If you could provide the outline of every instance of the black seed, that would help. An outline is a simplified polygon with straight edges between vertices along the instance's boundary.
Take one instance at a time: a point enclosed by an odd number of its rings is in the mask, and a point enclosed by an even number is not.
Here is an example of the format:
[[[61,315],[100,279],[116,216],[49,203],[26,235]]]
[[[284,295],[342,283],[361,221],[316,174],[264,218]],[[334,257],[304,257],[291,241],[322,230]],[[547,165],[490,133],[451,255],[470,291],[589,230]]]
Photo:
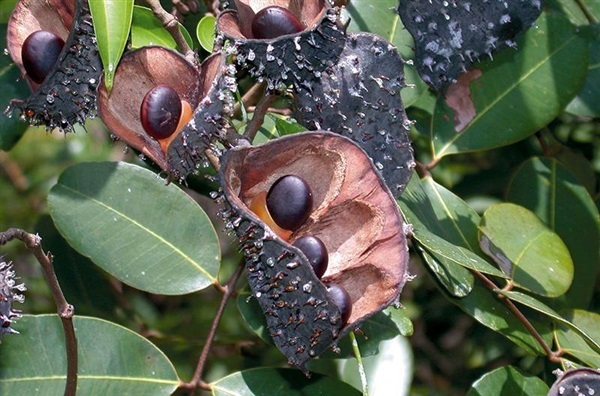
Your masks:
[[[159,85],[148,91],[142,102],[141,109],[141,121],[145,131],[152,137],[156,139],[163,139],[169,137],[176,131],[182,111],[182,106],[180,98],[177,92],[169,86],[163,85]]]
[[[282,177],[275,182],[270,189],[267,195],[266,202],[267,208],[276,224],[287,230],[294,231],[300,227],[308,218],[312,210],[313,199],[311,190],[307,183],[300,177],[293,175],[288,175]]]
[[[350,297],[346,290],[342,287],[336,284],[330,284],[328,288],[329,295],[332,300],[338,307],[341,313],[342,319],[342,327],[346,324],[350,316],[352,309],[352,305]]]
[[[293,245],[301,250],[307,257],[314,271],[316,276],[320,279],[326,271],[328,263],[328,253],[325,245],[320,239],[314,236],[307,235],[296,240]]]
[[[21,54],[23,65],[29,77],[36,83],[41,84],[53,68],[57,61],[64,45],[64,41],[52,32],[40,30],[33,33],[27,37],[22,46]]]
[[[272,39],[281,36],[301,32],[304,28],[300,21],[287,9],[277,6],[270,6],[262,9],[253,17],[251,29],[255,39]]]

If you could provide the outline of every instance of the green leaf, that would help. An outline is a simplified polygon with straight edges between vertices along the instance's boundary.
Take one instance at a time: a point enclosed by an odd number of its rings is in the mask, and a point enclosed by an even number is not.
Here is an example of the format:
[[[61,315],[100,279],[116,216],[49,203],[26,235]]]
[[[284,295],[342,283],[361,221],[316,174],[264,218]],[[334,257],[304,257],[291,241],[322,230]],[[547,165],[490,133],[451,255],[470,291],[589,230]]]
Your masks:
[[[581,335],[572,328],[561,324],[556,330],[556,338],[559,347],[567,353],[577,358],[590,367],[600,367],[600,351],[592,349],[589,344]],[[594,340],[600,340],[600,314],[581,310],[568,310],[561,312],[562,316],[569,322],[573,324],[575,328],[580,329],[587,334]]]
[[[470,84],[471,93],[470,97],[476,111],[474,118],[459,132],[455,131],[454,112],[445,104],[445,100],[441,95],[438,100],[430,131],[434,161],[451,154],[488,149],[507,145],[525,138],[534,133],[554,119],[576,94],[581,86],[587,70],[588,49],[586,40],[580,36],[566,18],[560,15],[543,13],[534,26],[517,40],[518,50],[507,48],[497,54],[493,61],[486,61],[474,67],[483,71],[482,76]]]
[[[131,32],[131,48],[135,49],[140,48],[145,46],[156,45],[174,49],[177,49],[177,44],[172,36],[164,27],[160,21],[153,15],[152,10],[146,7],[135,5],[133,9]],[[189,46],[193,47],[193,41],[189,33],[183,25],[179,24],[179,29]]]
[[[78,378],[77,395],[169,395],[178,387],[179,380],[173,366],[164,354],[145,338],[119,325],[95,318],[75,316],[73,319],[78,343]],[[44,396],[63,395],[66,378],[66,356],[63,329],[59,317],[55,315],[46,315],[32,316],[26,315],[18,321],[16,327],[21,334],[4,338],[2,346],[2,359],[0,359],[0,395],[24,395],[43,394]]]
[[[564,0],[547,0],[545,3],[546,7],[550,9],[557,10],[565,14],[574,25],[588,25],[591,23],[596,23],[600,22],[600,3],[596,0],[582,0],[578,1]],[[595,21],[591,22],[588,18],[589,15]],[[585,16],[587,12],[588,16]]]
[[[25,95],[29,94],[30,90],[25,81],[20,78],[20,69],[14,64],[9,56],[0,56],[0,92],[3,92],[0,96],[0,112],[4,111],[8,106],[12,99],[23,99]],[[0,150],[9,151],[18,141],[28,128],[27,124],[21,120],[11,112],[7,116],[1,113],[0,114]],[[6,44],[7,24],[0,24],[0,42]]]
[[[498,293],[504,295],[512,300],[531,308],[551,318],[555,321],[571,329],[580,336],[581,336],[588,345],[598,353],[600,353],[600,345],[596,339],[595,339],[573,323],[567,320],[561,316],[555,311],[543,303],[528,295],[514,291],[509,291],[497,290]],[[598,332],[596,329],[594,333]]]
[[[90,258],[103,269],[129,285],[152,293],[172,295],[190,293],[207,287],[216,282],[220,259],[219,241],[210,220],[201,208],[186,194],[174,184],[168,185],[154,173],[135,165],[123,163],[99,162],[78,164],[66,169],[50,192],[48,202],[50,212],[59,231],[77,251]]]
[[[549,390],[549,388],[542,379],[534,376],[525,376],[518,370],[511,366],[504,366],[489,372],[485,374],[475,382],[467,394],[467,396],[495,396],[510,395],[533,396],[546,396]]]
[[[590,56],[588,70],[583,86],[575,98],[569,104],[565,110],[577,116],[592,117],[600,117],[600,102],[598,99],[600,96],[600,24],[589,26],[585,26],[581,28],[587,35],[589,39],[589,52]]]
[[[593,294],[594,284],[600,270],[599,261],[600,241],[600,220],[598,210],[592,198],[584,187],[555,159],[543,158],[532,158],[524,163],[517,171],[513,177],[508,189],[507,200],[521,205],[531,210],[555,232],[560,236],[568,248],[574,263],[575,270],[572,285],[565,295],[560,298],[562,305],[568,307],[587,308]]]
[[[203,49],[210,53],[214,52],[213,51],[213,47],[215,36],[216,17],[210,15],[205,15],[199,22],[196,29],[196,34],[199,42]]]
[[[213,396],[229,396],[233,395],[248,396],[262,396],[266,395],[275,396],[333,395],[340,396],[353,395],[360,395],[359,391],[347,384],[335,379],[316,374],[312,374],[309,380],[299,369],[283,369],[259,368],[234,373],[211,384]]]
[[[515,284],[527,290],[543,296],[554,297],[564,294],[570,286],[573,278],[573,262],[566,246],[557,234],[552,231],[533,213],[524,207],[509,203],[492,205],[483,215],[479,228],[481,232],[480,244],[483,250],[495,260],[505,273],[509,274]]]
[[[306,131],[306,127],[300,124],[294,119],[285,118],[271,114],[267,115],[273,118],[277,132],[279,136],[283,136]]]
[[[349,32],[370,32],[378,35],[384,38],[396,47],[404,60],[409,60],[414,59],[414,45],[413,38],[404,27],[398,14],[395,10],[398,5],[398,0],[378,0],[376,3],[371,0],[351,0],[345,9],[344,15],[352,19],[348,29]],[[427,90],[427,86],[420,78],[414,65],[405,63],[404,68],[406,83],[413,86],[404,88],[401,93],[404,106],[408,107],[414,103]]]
[[[134,0],[90,0],[89,3],[94,25],[98,46],[104,69],[105,78],[104,83],[108,90],[111,90],[113,83],[113,77],[128,40],[132,20]]]

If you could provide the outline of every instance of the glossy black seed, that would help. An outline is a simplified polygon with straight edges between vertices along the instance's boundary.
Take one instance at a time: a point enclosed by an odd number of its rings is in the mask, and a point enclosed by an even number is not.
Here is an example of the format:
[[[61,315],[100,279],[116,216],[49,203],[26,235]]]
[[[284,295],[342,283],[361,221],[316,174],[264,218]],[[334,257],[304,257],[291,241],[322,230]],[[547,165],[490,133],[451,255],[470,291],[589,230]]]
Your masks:
[[[22,45],[21,53],[23,65],[29,77],[36,83],[41,84],[53,68],[57,61],[65,43],[62,39],[53,33],[48,31],[39,30],[29,35]]]
[[[313,199],[311,190],[307,183],[300,177],[293,175],[288,175],[282,177],[275,182],[270,189],[267,195],[266,202],[267,208],[276,224],[287,230],[294,231],[300,227],[308,218],[312,210]]]
[[[167,85],[159,85],[148,91],[142,102],[141,109],[141,121],[145,131],[152,137],[156,139],[163,139],[169,137],[176,131],[182,111],[181,99],[176,91]]]
[[[327,269],[328,261],[328,253],[325,245],[318,237],[307,235],[296,240],[293,245],[301,250],[307,257],[317,277],[321,278]]]
[[[342,327],[346,324],[351,314],[352,310],[352,305],[350,297],[346,290],[342,287],[336,284],[332,284],[328,286],[329,296],[337,306],[341,312],[342,320]]]
[[[261,39],[272,39],[281,36],[301,32],[304,28],[300,21],[287,9],[277,6],[270,6],[262,9],[253,18],[251,27],[254,38]]]

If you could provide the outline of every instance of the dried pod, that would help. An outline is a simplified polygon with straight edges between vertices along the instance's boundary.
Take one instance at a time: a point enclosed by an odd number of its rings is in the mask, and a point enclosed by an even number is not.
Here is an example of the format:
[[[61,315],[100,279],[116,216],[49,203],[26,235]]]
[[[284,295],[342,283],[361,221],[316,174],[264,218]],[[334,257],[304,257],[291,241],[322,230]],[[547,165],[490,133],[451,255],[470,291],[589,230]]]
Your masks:
[[[25,100],[13,100],[10,106],[20,110],[22,119],[32,125],[44,125],[48,130],[57,127],[64,131],[71,131],[75,123],[83,123],[87,117],[93,116],[96,109],[97,90],[102,68],[91,17],[87,0],[21,0],[14,9],[8,22],[7,35],[7,48],[13,60],[21,70],[32,90],[32,94]],[[29,57],[39,55],[40,51],[29,51],[25,48],[25,60],[22,56],[24,45],[28,37],[39,30],[48,32],[66,43],[49,69],[43,71],[44,79],[37,75],[30,76],[23,62],[31,64]]]
[[[104,85],[100,88],[99,103],[99,112],[102,119],[108,127],[116,136],[148,157],[169,174],[170,178],[184,178],[205,161],[204,152],[214,141],[219,139],[227,121],[223,116],[231,107],[231,90],[235,90],[235,82],[227,73],[228,68],[224,63],[224,58],[218,54],[207,58],[198,69],[177,52],[159,46],[148,46],[128,53],[123,56],[116,71],[112,90],[109,94]],[[158,140],[146,133],[141,117],[141,110],[145,95],[159,85],[165,85],[177,93],[182,102],[188,103],[194,111],[191,120],[172,135]]]
[[[396,301],[406,280],[408,255],[402,220],[396,202],[365,152],[351,140],[329,132],[317,131],[286,136],[255,147],[236,147],[223,154],[220,173],[224,198],[217,198],[228,206],[223,212],[227,228],[234,230],[241,242],[245,256],[249,284],[267,318],[268,330],[277,346],[288,358],[290,363],[303,368],[307,360],[318,355],[337,341],[339,337],[388,305]],[[276,181],[287,174],[302,177],[311,188],[313,196],[313,209],[308,220],[293,233],[289,243],[280,238],[249,208],[256,196],[266,193]],[[305,235],[314,235],[323,242],[329,254],[328,268],[321,279],[315,274],[303,252],[292,244]],[[337,284],[348,292],[352,308],[346,324],[343,323],[343,313],[332,299],[325,287],[330,284]]]
[[[322,73],[317,83],[310,89],[300,88],[296,94],[295,113],[299,122],[311,129],[324,129],[339,133],[357,142],[371,158],[395,197],[399,196],[410,179],[415,163],[408,133],[410,123],[406,115],[400,95],[400,89],[404,87],[403,61],[396,48],[380,37],[368,33],[348,34],[344,49],[337,62]]]
[[[422,79],[436,91],[443,91],[483,55],[492,57],[492,53],[506,46],[515,47],[514,37],[530,27],[541,13],[542,0],[515,0],[493,1],[480,4],[467,0],[452,1],[434,0],[426,2],[418,0],[401,0],[397,10],[405,27],[414,38],[415,46],[415,65]]]
[[[226,52],[235,54],[238,65],[248,70],[250,74],[261,80],[266,79],[270,90],[278,89],[281,84],[288,84],[310,86],[312,80],[318,77],[323,70],[336,59],[343,47],[345,36],[344,29],[339,26],[339,9],[330,7],[325,0],[307,0],[302,2],[281,0],[269,2],[258,0],[235,0],[234,5],[236,10],[227,10],[221,13],[217,20],[217,33],[230,41],[226,45]],[[253,24],[265,9],[274,6],[280,7],[285,10],[283,19],[287,18],[286,24],[291,25],[278,32],[291,32],[283,35],[275,34],[273,38],[257,38],[252,29]],[[299,27],[303,30],[294,33]]]
[[[565,372],[561,372],[559,377],[549,390],[548,396],[565,396],[594,395],[600,393],[600,370],[588,368],[581,368],[579,369],[569,370]]]
[[[24,284],[16,284],[15,279],[15,273],[10,262],[6,262],[0,259],[0,343],[2,339],[3,334],[15,334],[19,333],[10,326],[15,322],[15,320],[21,317],[20,311],[13,308],[13,302],[24,302],[24,296],[19,293],[26,290]]]

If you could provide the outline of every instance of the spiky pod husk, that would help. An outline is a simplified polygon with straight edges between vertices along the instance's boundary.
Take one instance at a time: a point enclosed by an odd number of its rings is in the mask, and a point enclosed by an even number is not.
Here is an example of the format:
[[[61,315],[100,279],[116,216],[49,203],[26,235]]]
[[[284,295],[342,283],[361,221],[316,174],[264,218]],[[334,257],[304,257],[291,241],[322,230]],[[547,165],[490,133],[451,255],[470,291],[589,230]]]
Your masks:
[[[302,9],[295,11],[300,20],[308,27],[300,33],[282,36],[274,39],[254,39],[249,31],[252,18],[254,14],[250,7],[238,5],[238,11],[232,10],[226,10],[219,15],[217,21],[217,33],[228,40],[225,45],[225,51],[229,54],[235,55],[238,66],[247,71],[260,81],[266,80],[268,90],[274,90],[290,84],[297,88],[305,85],[318,78],[323,70],[336,61],[343,48],[345,39],[344,29],[339,24],[340,11],[336,8],[328,8],[325,1],[311,1],[315,3],[321,3],[318,14],[314,15],[316,11],[311,7],[310,11]],[[312,2],[308,0],[303,3]]]
[[[13,303],[18,302],[22,303],[24,299],[23,295],[19,293],[27,290],[23,284],[16,284],[15,279],[15,273],[10,262],[4,262],[3,259],[0,263],[0,343],[2,340],[2,336],[6,334],[17,334],[19,333],[10,326],[15,323],[15,320],[21,317],[20,311],[13,308]]]
[[[113,89],[109,94],[104,85],[100,88],[99,103],[100,116],[107,126],[117,137],[136,149],[156,163],[159,167],[168,173],[170,179],[183,179],[193,172],[206,161],[205,150],[213,147],[215,142],[221,141],[229,124],[226,116],[231,111],[233,100],[232,94],[236,89],[236,83],[231,66],[227,65],[225,57],[220,54],[215,54],[206,59],[201,65],[199,70],[179,53],[163,47],[149,46],[124,54],[116,71]],[[160,84],[168,85],[190,104],[194,111],[191,120],[174,136],[166,143],[162,144],[148,135],[142,126],[140,110],[145,93]]]
[[[249,285],[267,319],[268,330],[275,344],[288,358],[290,363],[305,370],[305,363],[336,343],[339,338],[371,316],[397,301],[407,277],[408,250],[401,217],[396,202],[366,153],[350,139],[325,131],[317,131],[286,136],[255,147],[237,147],[226,152],[222,157],[220,176],[224,194],[216,199],[226,206],[223,215],[227,228],[234,231],[240,240],[245,257]],[[307,222],[292,234],[289,241],[282,240],[259,218],[249,208],[255,198],[267,192],[275,181],[286,175],[295,175],[304,179],[311,188],[313,196],[313,210]],[[315,235],[323,241],[329,254],[329,265],[321,281],[314,273],[304,254],[291,244],[304,235]],[[325,287],[328,283],[340,285],[349,293],[352,304],[352,311],[347,323],[341,328],[339,309],[329,297]]]
[[[451,84],[456,81],[459,75],[467,71],[473,63],[479,61],[482,56],[491,56],[496,51],[507,46],[516,47],[514,40],[517,35],[530,27],[541,14],[542,0],[486,0],[479,2],[460,0],[447,1],[439,0],[422,1],[418,0],[400,0],[397,11],[404,25],[415,40],[415,65],[422,79],[436,91],[442,92]]]
[[[295,115],[299,122],[310,129],[325,129],[341,134],[357,142],[371,158],[395,197],[399,196],[406,186],[415,164],[408,132],[410,125],[400,95],[400,89],[404,87],[403,60],[394,46],[378,36],[368,33],[348,34],[344,49],[336,63],[324,71],[315,83],[298,90],[295,97]]]
[[[103,69],[97,46],[88,0],[75,0],[75,13],[69,35],[57,62],[53,69],[40,86],[27,79],[33,91],[27,99],[21,100],[14,99],[11,103],[11,108],[19,109],[21,118],[31,125],[43,125],[48,129],[58,128],[65,132],[71,131],[76,123],[84,124],[86,118],[94,115],[96,110],[97,90]],[[7,38],[9,51],[13,59],[24,73],[21,58],[21,47],[28,35],[46,24],[36,20],[48,18],[65,23],[69,22],[69,6],[58,4],[55,9],[53,3],[61,3],[56,1],[48,3],[44,0],[21,0],[13,12],[9,21]],[[53,29],[62,30],[58,26]],[[43,14],[50,13],[48,17]]]
[[[569,370],[561,374],[557,381],[552,386],[548,393],[548,396],[568,396],[591,395],[598,394],[600,391],[600,370],[588,368],[581,368],[579,369]]]

